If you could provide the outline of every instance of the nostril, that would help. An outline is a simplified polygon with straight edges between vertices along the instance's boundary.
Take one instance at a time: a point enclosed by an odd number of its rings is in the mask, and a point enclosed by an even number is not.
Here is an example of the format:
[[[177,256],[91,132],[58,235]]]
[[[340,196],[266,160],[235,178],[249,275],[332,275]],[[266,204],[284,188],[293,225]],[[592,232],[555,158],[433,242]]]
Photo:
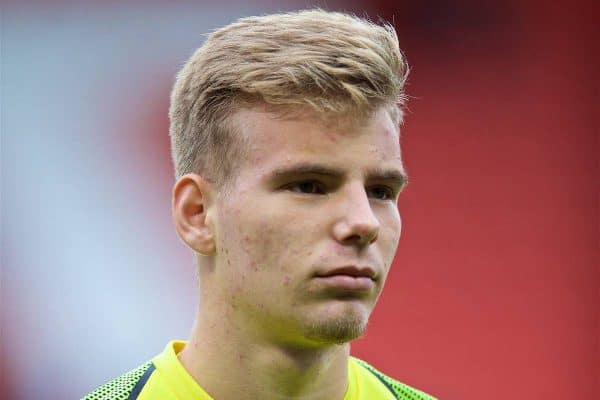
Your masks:
[[[353,234],[345,239],[346,242],[354,242],[361,241],[361,236],[357,234]]]
[[[375,242],[378,238],[378,234],[374,234],[370,241],[369,240],[369,244],[371,244]]]
[[[354,233],[344,238],[343,242],[347,244],[352,244],[365,245],[374,243],[378,237],[378,233],[368,233],[362,234]]]

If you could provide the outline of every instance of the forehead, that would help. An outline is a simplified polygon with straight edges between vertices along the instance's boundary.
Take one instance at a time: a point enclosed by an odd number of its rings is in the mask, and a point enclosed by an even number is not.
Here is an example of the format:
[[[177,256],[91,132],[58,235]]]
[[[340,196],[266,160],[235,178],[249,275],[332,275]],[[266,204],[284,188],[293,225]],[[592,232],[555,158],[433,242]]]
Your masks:
[[[363,168],[394,168],[403,171],[400,151],[398,127],[394,124],[386,108],[381,108],[365,119],[351,123],[340,120],[326,122],[314,116],[308,116],[291,119],[283,119],[261,109],[243,109],[234,114],[233,121],[248,147],[246,152],[247,156],[241,172],[266,173],[271,169],[299,162],[317,163],[347,170],[359,170]]]

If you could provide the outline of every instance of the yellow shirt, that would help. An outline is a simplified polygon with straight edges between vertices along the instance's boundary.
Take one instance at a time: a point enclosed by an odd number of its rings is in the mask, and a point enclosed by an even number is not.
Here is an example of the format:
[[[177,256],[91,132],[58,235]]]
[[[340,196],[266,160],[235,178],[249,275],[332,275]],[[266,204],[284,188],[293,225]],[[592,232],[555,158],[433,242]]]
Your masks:
[[[133,370],[110,382],[84,397],[82,400],[214,400],[209,394],[204,391],[182,365],[177,356],[186,343],[181,341],[172,341],[166,347],[163,352],[145,364]],[[434,398],[384,375],[363,361],[352,357],[349,360],[348,376],[349,374],[348,388],[343,400],[434,400]]]

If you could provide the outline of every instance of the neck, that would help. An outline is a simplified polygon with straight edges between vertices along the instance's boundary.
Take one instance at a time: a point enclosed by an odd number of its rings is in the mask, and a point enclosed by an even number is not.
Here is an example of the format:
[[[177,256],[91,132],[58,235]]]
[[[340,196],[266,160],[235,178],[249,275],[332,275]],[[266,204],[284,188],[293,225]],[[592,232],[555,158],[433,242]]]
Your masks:
[[[179,355],[181,363],[206,392],[216,400],[229,399],[309,399],[320,400],[343,399],[348,385],[348,370],[349,344],[337,345],[305,346],[262,340],[235,324],[235,319],[222,314],[212,319],[210,311],[198,315],[189,343]]]

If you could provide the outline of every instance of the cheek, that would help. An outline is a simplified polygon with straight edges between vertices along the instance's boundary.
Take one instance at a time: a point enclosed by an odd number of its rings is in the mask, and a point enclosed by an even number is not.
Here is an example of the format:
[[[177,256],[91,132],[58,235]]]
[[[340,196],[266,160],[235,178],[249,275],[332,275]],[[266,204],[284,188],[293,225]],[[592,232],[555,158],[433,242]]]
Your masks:
[[[395,237],[396,247],[400,239],[402,230],[402,220],[399,214],[398,213],[397,221],[396,235]]]
[[[272,269],[277,262],[277,258],[284,252],[288,243],[281,231],[277,219],[265,213],[261,212],[259,208],[252,207],[247,202],[244,209],[234,208],[225,211],[222,225],[223,233],[220,239],[223,254],[227,256],[229,268],[240,274],[248,274],[259,273],[268,269]]]
[[[383,255],[387,262],[391,262],[396,252],[401,234],[401,229],[402,225],[399,213],[395,211],[386,216],[386,223],[383,228],[380,235],[382,249]]]
[[[230,204],[219,211],[218,237],[219,253],[224,256],[217,261],[217,265],[228,270],[222,272],[223,286],[229,286],[234,293],[268,293],[284,288],[293,290],[318,260],[314,259],[322,252],[318,249],[323,246],[323,224],[317,224],[316,221],[324,221],[327,216],[318,214],[315,209],[278,201],[272,197],[239,196],[237,204]]]
[[[269,265],[272,264],[274,256],[278,253],[277,233],[268,225],[255,220],[256,224],[247,224],[244,228],[240,229],[241,237],[238,243],[232,243],[234,247],[239,246],[242,259],[239,260],[241,268],[245,268],[251,272],[259,272],[269,268]]]

